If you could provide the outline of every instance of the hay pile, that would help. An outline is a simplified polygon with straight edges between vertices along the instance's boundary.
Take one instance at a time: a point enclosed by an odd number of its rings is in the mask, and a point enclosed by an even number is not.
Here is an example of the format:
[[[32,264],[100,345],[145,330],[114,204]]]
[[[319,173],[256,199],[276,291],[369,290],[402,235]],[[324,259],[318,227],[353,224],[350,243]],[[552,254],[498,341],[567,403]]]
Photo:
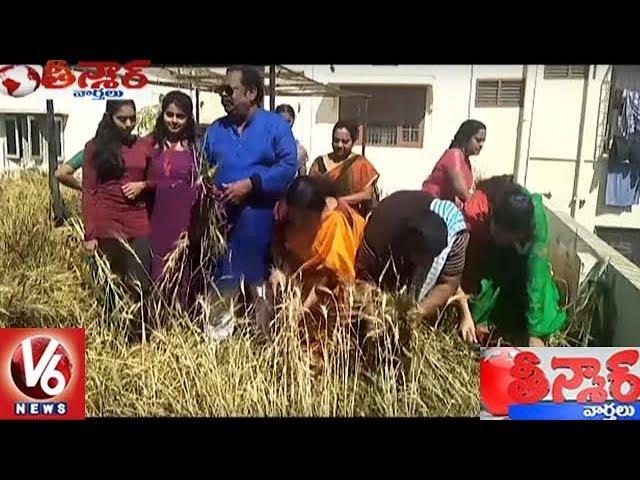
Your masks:
[[[118,285],[105,271],[93,282],[87,260],[81,254],[81,224],[77,221],[79,196],[64,189],[65,203],[76,219],[63,227],[53,230],[48,219],[49,194],[45,175],[27,172],[18,178],[0,177],[0,327],[40,327],[83,326],[87,331],[87,416],[475,416],[479,415],[477,350],[467,346],[451,326],[442,326],[437,330],[426,327],[407,329],[409,340],[400,341],[402,328],[409,321],[400,300],[376,291],[366,300],[368,312],[373,312],[381,328],[375,343],[375,363],[355,352],[343,326],[332,333],[333,342],[326,348],[324,375],[316,376],[310,371],[305,350],[299,340],[296,327],[301,311],[299,291],[290,284],[287,289],[287,301],[277,308],[277,321],[281,328],[273,344],[265,346],[250,328],[242,328],[230,340],[212,346],[205,341],[201,327],[209,307],[204,304],[197,318],[189,320],[177,307],[158,310],[166,326],[152,335],[148,341],[137,345],[127,343],[124,332],[137,311],[137,305],[123,299],[109,315],[103,309],[105,291]],[[354,308],[366,302],[353,291]]]

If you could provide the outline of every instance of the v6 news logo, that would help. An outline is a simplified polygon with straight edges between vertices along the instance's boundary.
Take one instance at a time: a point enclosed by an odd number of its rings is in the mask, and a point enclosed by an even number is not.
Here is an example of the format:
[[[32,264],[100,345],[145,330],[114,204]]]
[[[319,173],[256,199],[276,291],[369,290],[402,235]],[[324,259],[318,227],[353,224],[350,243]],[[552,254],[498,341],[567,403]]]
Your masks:
[[[10,329],[0,329],[0,419],[85,419],[85,330],[80,328],[62,329]]]

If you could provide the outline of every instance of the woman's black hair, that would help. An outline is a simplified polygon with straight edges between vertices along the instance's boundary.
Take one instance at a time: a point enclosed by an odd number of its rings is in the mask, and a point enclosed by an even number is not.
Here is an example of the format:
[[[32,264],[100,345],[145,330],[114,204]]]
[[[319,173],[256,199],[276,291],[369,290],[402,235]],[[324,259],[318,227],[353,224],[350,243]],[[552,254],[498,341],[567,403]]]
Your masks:
[[[332,132],[332,139],[334,135],[335,137],[335,132],[340,129],[346,129],[349,133],[351,139],[354,143],[358,140],[359,134],[358,127],[356,124],[340,120],[334,125]]]
[[[476,189],[485,193],[488,197],[491,210],[491,216],[495,225],[499,227],[501,230],[524,235],[529,239],[533,234],[533,203],[530,197],[522,186],[514,182],[514,175],[503,175],[501,176],[495,176],[477,183]]]
[[[105,182],[122,178],[125,170],[124,163],[120,150],[123,143],[132,143],[136,137],[130,134],[126,134],[113,122],[113,116],[117,114],[121,107],[128,105],[132,106],[135,112],[136,108],[134,100],[106,100],[106,110],[99,124],[94,138],[95,148],[94,160],[98,177],[101,182]]]
[[[195,144],[196,134],[196,126],[193,114],[193,103],[189,95],[177,90],[174,90],[164,95],[161,105],[161,110],[156,120],[155,126],[152,133],[154,144],[163,148],[169,133],[164,121],[164,113],[170,105],[174,104],[187,115],[187,121],[181,133],[187,141],[190,147]]]
[[[293,121],[295,121],[296,114],[292,106],[288,104],[282,104],[278,106],[277,106],[275,110],[275,112],[280,114],[285,113],[287,113],[292,120]]]
[[[529,280],[529,257],[521,254],[510,245],[499,245],[494,242],[490,242],[480,262],[483,277],[493,280],[503,288],[508,290],[507,294],[510,298],[510,302],[498,316],[501,332],[514,342],[527,341],[528,336],[526,320],[526,313],[529,303],[527,284]],[[486,194],[490,205],[490,216],[495,226],[504,231],[521,235],[525,243],[534,237],[533,203],[530,196],[519,184],[515,183],[513,175],[503,175],[489,178],[478,182],[475,189]],[[521,319],[515,322],[503,321],[501,317]]]
[[[480,180],[476,183],[476,190],[479,190],[485,193],[489,199],[491,205],[495,204],[497,198],[505,192],[510,190],[516,189],[515,185],[517,185],[514,180],[514,176],[511,174],[507,174],[503,175],[495,176],[486,179]]]
[[[325,209],[327,197],[334,196],[334,188],[332,183],[316,177],[302,175],[295,178],[287,191],[286,200],[287,205],[310,211],[321,212]]]
[[[429,211],[416,217],[409,222],[405,231],[403,234],[408,245],[414,248],[417,244],[426,249],[424,253],[434,257],[440,254],[447,244],[447,239],[448,233],[446,224],[442,218],[433,211]]]
[[[495,225],[504,231],[521,234],[527,238],[531,237],[533,233],[533,221],[534,207],[530,196],[520,188],[504,193],[498,197],[496,202],[492,207],[492,218]]]
[[[467,145],[471,138],[481,130],[486,130],[486,126],[482,122],[472,119],[468,119],[461,124],[452,141],[449,148],[463,148]]]

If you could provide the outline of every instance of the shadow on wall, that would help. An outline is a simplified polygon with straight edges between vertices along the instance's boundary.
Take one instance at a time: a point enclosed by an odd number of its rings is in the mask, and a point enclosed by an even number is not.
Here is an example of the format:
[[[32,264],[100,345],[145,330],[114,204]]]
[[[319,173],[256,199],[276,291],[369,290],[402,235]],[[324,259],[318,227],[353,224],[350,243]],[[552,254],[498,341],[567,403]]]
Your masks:
[[[339,107],[339,100],[336,98],[323,97],[316,113],[315,123],[323,123],[334,124],[338,121]]]
[[[589,193],[593,193],[600,185],[602,182],[603,190],[606,185],[606,173],[608,162],[608,157],[601,153],[596,157],[597,159],[593,165],[593,173]],[[598,206],[600,203],[600,194],[598,197]]]
[[[593,174],[589,192],[592,193],[602,185],[598,195],[596,210],[596,214],[606,213],[621,214],[620,210],[613,207],[607,207],[604,203],[606,183],[606,173],[608,162],[608,137],[607,133],[611,130],[613,119],[609,117],[611,110],[611,65],[609,68],[600,87],[600,98],[598,110],[598,119],[594,150],[595,154],[593,158],[597,159],[593,166]],[[600,210],[602,208],[613,210],[609,211]]]

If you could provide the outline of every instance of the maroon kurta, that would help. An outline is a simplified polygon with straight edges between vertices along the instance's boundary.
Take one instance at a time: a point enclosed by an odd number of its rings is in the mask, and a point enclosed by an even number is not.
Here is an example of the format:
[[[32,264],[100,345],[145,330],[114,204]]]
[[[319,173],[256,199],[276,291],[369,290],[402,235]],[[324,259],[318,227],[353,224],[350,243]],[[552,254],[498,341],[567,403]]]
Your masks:
[[[128,200],[122,191],[122,186],[127,183],[146,180],[148,166],[153,154],[152,142],[146,138],[138,138],[132,146],[121,145],[121,152],[124,160],[125,172],[122,178],[101,183],[98,178],[94,159],[95,145],[93,140],[87,143],[84,151],[82,209],[85,231],[85,240],[90,240],[102,238],[121,238],[126,239],[149,236],[150,232],[150,225],[146,201],[146,196],[144,192],[134,200]]]

